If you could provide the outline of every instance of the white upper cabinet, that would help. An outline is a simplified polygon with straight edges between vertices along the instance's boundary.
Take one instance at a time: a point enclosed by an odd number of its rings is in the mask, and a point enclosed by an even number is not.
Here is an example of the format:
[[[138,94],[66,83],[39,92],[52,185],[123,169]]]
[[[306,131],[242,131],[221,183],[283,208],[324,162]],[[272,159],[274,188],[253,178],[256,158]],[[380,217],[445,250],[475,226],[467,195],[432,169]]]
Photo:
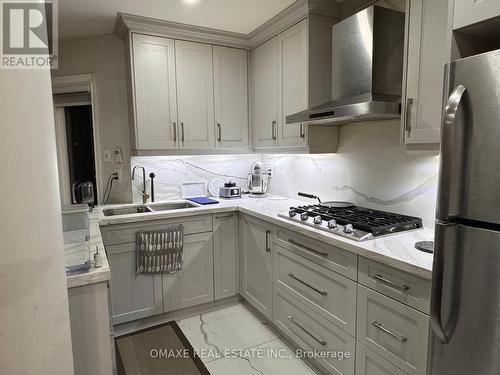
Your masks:
[[[269,148],[306,146],[306,128],[300,124],[286,124],[286,116],[307,109],[308,103],[308,33],[307,18],[251,51],[251,76],[253,139],[255,148]]]
[[[448,30],[448,0],[408,0],[406,13],[409,17],[407,24],[406,40],[406,88],[404,93],[402,113],[402,124],[404,132],[404,140],[406,144],[437,144],[440,140],[441,117],[442,107],[444,72],[444,67],[450,58],[450,42]]]
[[[307,109],[308,105],[308,43],[307,18],[278,35],[278,128],[278,142],[280,146],[306,146],[306,127],[301,124],[286,124],[286,116]]]
[[[252,93],[253,145],[255,147],[277,147],[278,93],[278,65],[277,61],[278,57],[277,38],[275,37],[252,50],[251,55],[251,77]]]
[[[174,41],[169,39],[137,34],[133,34],[132,38],[133,58],[133,78],[135,110],[135,125],[136,149],[168,149],[177,148],[176,133],[177,111],[177,104],[175,80],[175,64]]]
[[[212,45],[175,40],[175,55],[177,75],[178,112],[180,147],[187,149],[209,149],[215,147],[214,126],[214,111],[212,53]]]
[[[454,5],[453,25],[453,29],[458,29],[473,24],[495,17],[500,16],[500,0],[455,0]]]
[[[214,96],[215,108],[215,126],[216,148],[248,148],[248,102],[247,51],[239,49],[216,46],[213,46],[213,53]]]

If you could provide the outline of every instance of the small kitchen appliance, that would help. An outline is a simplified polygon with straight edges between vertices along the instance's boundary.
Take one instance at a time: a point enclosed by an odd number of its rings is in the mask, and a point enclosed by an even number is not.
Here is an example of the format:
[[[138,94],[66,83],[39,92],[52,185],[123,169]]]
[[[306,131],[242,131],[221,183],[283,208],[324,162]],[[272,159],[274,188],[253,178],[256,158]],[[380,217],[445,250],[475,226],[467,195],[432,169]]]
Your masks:
[[[219,188],[219,196],[222,198],[240,198],[241,196],[241,188],[236,186],[237,185],[233,182],[228,182],[223,184],[225,185]]]
[[[72,204],[83,204],[94,205],[94,190],[93,183],[89,181],[83,182],[79,181],[75,181],[72,185]]]
[[[248,175],[248,180],[247,178],[248,185],[248,189],[251,197],[265,197],[267,191],[268,183],[269,173],[264,170],[264,165],[260,162],[254,162],[252,166],[251,171]]]

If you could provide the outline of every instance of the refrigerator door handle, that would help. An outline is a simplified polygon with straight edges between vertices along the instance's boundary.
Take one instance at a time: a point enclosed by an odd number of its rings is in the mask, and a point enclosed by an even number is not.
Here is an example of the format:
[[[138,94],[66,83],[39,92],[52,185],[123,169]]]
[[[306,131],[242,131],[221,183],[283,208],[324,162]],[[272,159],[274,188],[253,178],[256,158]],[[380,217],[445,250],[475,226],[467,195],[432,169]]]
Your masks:
[[[458,315],[459,303],[457,295],[459,284],[458,286],[457,272],[459,271],[457,245],[458,247],[458,226],[455,224],[445,224],[437,222],[435,229],[435,239],[432,278],[432,288],[430,312],[430,327],[437,338],[444,344],[449,343],[456,324],[456,319]],[[445,316],[446,328],[443,323],[443,314]],[[446,295],[442,294],[446,288]]]
[[[437,203],[437,216],[438,220],[447,220],[458,215],[460,210],[461,192],[461,171],[463,164],[464,136],[463,121],[459,121],[460,116],[459,109],[463,98],[467,90],[465,86],[458,84],[450,95],[445,108],[442,119],[441,165],[439,183],[439,193]]]

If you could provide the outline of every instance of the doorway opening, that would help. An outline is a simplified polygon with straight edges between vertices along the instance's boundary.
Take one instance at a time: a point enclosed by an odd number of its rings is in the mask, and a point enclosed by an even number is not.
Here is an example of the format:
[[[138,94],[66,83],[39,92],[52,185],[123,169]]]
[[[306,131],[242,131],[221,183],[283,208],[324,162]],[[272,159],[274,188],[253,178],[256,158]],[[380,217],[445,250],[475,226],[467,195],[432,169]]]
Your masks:
[[[91,105],[82,105],[78,106],[70,106],[64,107],[65,122],[66,128],[66,141],[68,157],[69,176],[70,180],[72,196],[72,204],[81,203],[83,199],[81,190],[78,189],[79,184],[91,182],[93,194],[93,205],[97,204],[96,176],[94,150],[94,146],[92,120],[92,110]]]
[[[100,202],[101,162],[99,156],[99,135],[95,104],[95,81],[93,75],[78,75],[80,76],[53,77],[52,81],[57,152],[59,181],[62,205],[80,204],[85,203],[94,206]]]

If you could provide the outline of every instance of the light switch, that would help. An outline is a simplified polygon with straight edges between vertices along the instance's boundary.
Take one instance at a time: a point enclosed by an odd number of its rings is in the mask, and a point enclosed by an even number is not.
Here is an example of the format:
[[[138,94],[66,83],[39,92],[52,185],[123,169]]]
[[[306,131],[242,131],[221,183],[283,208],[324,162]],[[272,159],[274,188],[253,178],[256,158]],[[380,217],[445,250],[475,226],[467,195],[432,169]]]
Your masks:
[[[111,162],[111,150],[104,150],[104,161],[107,162]]]

